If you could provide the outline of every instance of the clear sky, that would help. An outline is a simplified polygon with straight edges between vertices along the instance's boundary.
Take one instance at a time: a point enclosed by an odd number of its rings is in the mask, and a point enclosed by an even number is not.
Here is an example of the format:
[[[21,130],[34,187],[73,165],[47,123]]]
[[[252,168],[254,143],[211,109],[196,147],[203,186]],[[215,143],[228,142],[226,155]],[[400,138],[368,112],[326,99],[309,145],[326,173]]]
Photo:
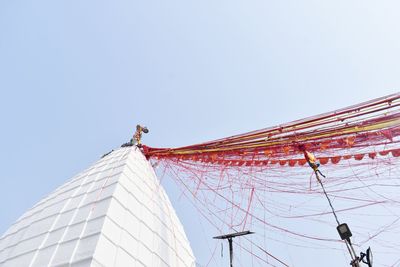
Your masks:
[[[400,91],[400,4],[396,1],[250,1],[222,0],[182,1],[88,0],[54,1],[2,0],[0,5],[0,141],[2,152],[0,156],[0,233],[4,232],[21,214],[59,185],[98,159],[100,155],[128,140],[138,122],[148,125],[150,132],[143,141],[150,146],[181,146],[257,129],[328,111],[384,95]],[[199,234],[190,225],[191,215],[186,213],[181,200],[172,196],[172,200],[192,242],[196,244]],[[208,251],[194,245],[195,253],[203,264]],[[167,184],[167,191],[174,192],[174,188]]]

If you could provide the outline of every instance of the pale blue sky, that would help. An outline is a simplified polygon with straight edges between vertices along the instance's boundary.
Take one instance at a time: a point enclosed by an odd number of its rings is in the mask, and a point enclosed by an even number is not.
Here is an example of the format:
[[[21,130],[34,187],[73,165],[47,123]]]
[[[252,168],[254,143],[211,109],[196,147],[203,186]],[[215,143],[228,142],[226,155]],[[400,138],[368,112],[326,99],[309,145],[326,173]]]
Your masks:
[[[265,127],[342,107],[398,91],[400,87],[400,4],[396,1],[218,1],[214,0],[192,1],[172,0],[168,1],[102,0],[43,1],[3,0],[0,4],[0,142],[3,153],[0,154],[0,232],[2,233],[25,211],[60,184],[98,159],[100,155],[128,140],[138,122],[146,124],[151,130],[143,141],[150,146],[180,146]],[[192,242],[197,238],[196,231],[190,228],[190,214],[186,214],[178,199],[172,198]],[[195,246],[195,255],[202,259],[206,258],[207,251]],[[174,188],[167,185],[167,191],[174,192]]]

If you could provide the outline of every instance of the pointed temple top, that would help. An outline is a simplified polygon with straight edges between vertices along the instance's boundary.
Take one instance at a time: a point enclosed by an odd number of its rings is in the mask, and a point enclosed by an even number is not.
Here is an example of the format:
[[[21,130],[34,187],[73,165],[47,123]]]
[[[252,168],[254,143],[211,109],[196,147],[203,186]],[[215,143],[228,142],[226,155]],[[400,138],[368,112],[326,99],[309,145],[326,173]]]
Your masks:
[[[195,260],[188,240],[181,224],[165,192],[155,175],[153,168],[136,146],[117,149],[68,181],[38,203],[19,218],[0,239],[0,267],[30,266],[132,266],[195,266]]]

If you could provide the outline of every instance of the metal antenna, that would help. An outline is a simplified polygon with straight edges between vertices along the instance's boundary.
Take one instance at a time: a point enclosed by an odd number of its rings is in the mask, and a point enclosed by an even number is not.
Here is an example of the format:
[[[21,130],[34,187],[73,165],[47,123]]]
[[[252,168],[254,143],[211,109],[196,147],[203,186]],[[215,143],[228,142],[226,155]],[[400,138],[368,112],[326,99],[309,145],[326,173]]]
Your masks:
[[[241,232],[234,233],[218,236],[212,237],[215,239],[228,239],[229,244],[230,260],[230,267],[233,267],[233,238],[240,236],[252,234],[254,234],[254,232],[248,231],[245,231]]]

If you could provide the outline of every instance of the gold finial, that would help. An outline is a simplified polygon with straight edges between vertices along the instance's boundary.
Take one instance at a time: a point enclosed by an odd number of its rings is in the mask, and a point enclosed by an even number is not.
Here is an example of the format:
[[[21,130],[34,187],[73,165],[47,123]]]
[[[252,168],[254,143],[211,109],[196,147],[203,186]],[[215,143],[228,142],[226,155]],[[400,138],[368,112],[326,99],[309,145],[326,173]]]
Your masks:
[[[147,127],[146,126],[142,126],[138,124],[136,127],[136,131],[133,137],[133,139],[136,143],[137,146],[141,146],[141,143],[142,133],[148,133],[149,131]]]

